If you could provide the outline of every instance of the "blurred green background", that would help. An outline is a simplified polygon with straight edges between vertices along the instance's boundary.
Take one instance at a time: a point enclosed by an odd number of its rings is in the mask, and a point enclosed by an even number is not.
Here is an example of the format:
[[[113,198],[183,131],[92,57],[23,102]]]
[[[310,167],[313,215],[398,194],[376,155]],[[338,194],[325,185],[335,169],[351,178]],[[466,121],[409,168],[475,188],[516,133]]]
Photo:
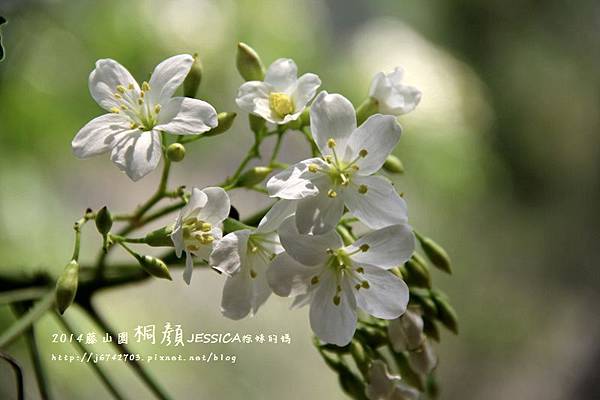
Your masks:
[[[460,316],[460,336],[445,335],[437,349],[442,359],[438,369],[444,399],[600,399],[597,374],[600,363],[599,287],[600,233],[600,4],[596,1],[473,0],[367,1],[232,0],[52,1],[1,0],[0,13],[10,21],[2,30],[8,58],[0,65],[0,268],[4,271],[60,271],[71,253],[73,221],[88,207],[127,211],[150,195],[158,180],[158,172],[134,184],[103,156],[80,162],[71,155],[70,140],[88,120],[103,113],[88,94],[87,78],[97,58],[117,59],[142,81],[161,59],[183,52],[199,52],[205,71],[200,96],[221,111],[236,111],[234,96],[241,82],[234,65],[236,43],[243,40],[255,48],[267,64],[280,57],[295,58],[301,72],[316,72],[329,92],[341,92],[358,105],[366,95],[372,75],[400,64],[406,68],[406,81],[422,89],[424,98],[416,111],[400,119],[405,131],[396,152],[408,172],[394,181],[408,200],[411,224],[444,245],[454,259],[454,276],[434,275],[435,284],[448,292]],[[185,353],[224,352],[238,355],[237,364],[151,364],[147,367],[177,399],[343,399],[334,375],[327,370],[312,347],[306,309],[288,313],[288,299],[272,298],[255,318],[236,322],[220,317],[221,276],[197,270],[190,288],[177,276],[173,283],[152,282],[102,293],[96,300],[99,309],[119,332],[146,323],[182,323],[190,332],[291,333],[291,345],[240,345],[186,346]],[[231,132],[190,146],[185,162],[174,169],[173,183],[200,187],[218,182],[231,173],[252,139],[242,112]],[[109,399],[109,394],[85,365],[47,362],[52,389],[58,399]],[[127,367],[113,362],[105,368],[131,398],[152,398]],[[50,343],[50,335],[59,329],[51,317],[40,321],[37,333],[43,353],[76,351],[68,346]],[[25,365],[27,399],[39,398],[25,346],[20,340],[9,351]],[[245,216],[266,201],[257,194],[236,192],[231,199]],[[283,147],[286,161],[304,158],[307,145],[293,133]],[[3,363],[0,367],[0,399],[14,397],[12,374]],[[84,235],[83,260],[91,260],[100,243],[90,227]],[[7,307],[0,308],[0,329],[5,329],[14,318]],[[80,331],[94,330],[78,310],[73,309]],[[165,349],[132,344],[132,349],[151,354]]]

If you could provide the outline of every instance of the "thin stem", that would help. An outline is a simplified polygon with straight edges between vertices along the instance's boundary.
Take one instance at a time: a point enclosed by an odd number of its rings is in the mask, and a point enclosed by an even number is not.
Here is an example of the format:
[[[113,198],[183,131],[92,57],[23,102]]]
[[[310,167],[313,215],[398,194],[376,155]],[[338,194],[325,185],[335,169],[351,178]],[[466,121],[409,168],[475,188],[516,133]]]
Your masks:
[[[48,287],[28,287],[30,288],[19,289],[8,291],[0,294],[0,305],[9,304],[22,301],[33,300],[39,299],[41,297],[48,291]]]
[[[24,400],[24,394],[23,375],[22,370],[18,362],[12,357],[6,353],[0,352],[0,357],[9,363],[13,369],[15,373],[16,382],[17,390],[17,400]]]
[[[47,294],[30,309],[20,318],[7,329],[0,337],[0,348],[4,348],[12,342],[28,329],[31,325],[45,314],[45,312],[53,306],[55,299],[55,290],[48,290]]]
[[[82,226],[86,223],[88,219],[85,216],[75,222],[73,226],[73,227],[75,234],[74,247],[72,256],[72,260],[78,261],[79,257],[80,250],[81,234],[81,230]]]
[[[140,244],[141,243],[145,243],[146,238],[133,238],[116,235],[111,234],[109,236],[114,242],[119,243],[136,243]]]
[[[91,362],[86,363],[92,368],[102,382],[106,388],[112,395],[115,399],[119,400],[123,400],[124,396],[120,394],[115,385],[111,381],[110,379],[104,372],[97,363]],[[66,320],[65,316],[61,316],[57,313],[54,314],[59,323],[67,333],[77,336],[76,331],[72,327]],[[81,341],[75,340],[72,342],[82,354],[92,354]]]
[[[269,165],[273,164],[277,157],[281,148],[282,140],[284,135],[283,132],[279,132],[281,133],[278,133],[277,138],[269,163]]]
[[[319,150],[317,146],[312,137],[312,135],[310,131],[308,126],[303,126],[302,131],[307,141],[310,144],[311,148],[311,153],[313,157],[315,157],[319,155]]]
[[[42,399],[49,400],[53,398],[50,393],[47,375],[46,373],[35,337],[35,332],[32,325],[25,333],[25,339],[31,355],[37,382]]]
[[[132,367],[139,377],[155,395],[158,398],[162,400],[170,400],[170,397],[159,384],[142,366],[138,361],[134,360],[129,362]],[[96,324],[100,327],[102,331],[109,334],[109,336],[118,337],[115,333],[102,317],[97,312],[91,304],[91,303],[85,305],[85,308],[88,314]],[[112,343],[119,352],[123,354],[132,354],[126,345],[113,341]]]

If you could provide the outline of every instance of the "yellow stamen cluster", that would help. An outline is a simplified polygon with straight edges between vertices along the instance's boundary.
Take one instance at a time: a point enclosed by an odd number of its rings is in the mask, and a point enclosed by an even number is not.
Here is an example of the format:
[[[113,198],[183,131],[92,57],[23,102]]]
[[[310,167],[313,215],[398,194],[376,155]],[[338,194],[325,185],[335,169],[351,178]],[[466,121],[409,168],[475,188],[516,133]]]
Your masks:
[[[277,92],[273,92],[269,94],[269,105],[272,111],[274,111],[280,118],[284,118],[285,116],[294,113],[294,104],[292,98],[288,95],[284,93]]]
[[[143,82],[141,91],[135,87],[133,83],[128,84],[127,87],[121,84],[117,85],[113,97],[117,100],[118,106],[111,107],[110,111],[114,113],[124,113],[131,121],[131,129],[151,130],[156,125],[161,107],[159,104],[153,106],[145,102],[145,95],[150,89],[148,82]]]

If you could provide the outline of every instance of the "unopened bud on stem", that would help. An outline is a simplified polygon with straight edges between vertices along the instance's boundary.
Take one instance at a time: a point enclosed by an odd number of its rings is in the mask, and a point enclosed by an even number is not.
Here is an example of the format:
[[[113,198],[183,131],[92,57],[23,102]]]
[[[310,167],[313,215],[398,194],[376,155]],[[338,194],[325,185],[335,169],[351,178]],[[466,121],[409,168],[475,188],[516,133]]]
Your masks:
[[[185,156],[186,152],[186,150],[184,146],[180,143],[173,143],[169,145],[167,149],[166,154],[169,160],[173,162],[179,162],[183,160]]]
[[[202,135],[207,136],[214,136],[225,132],[229,130],[233,124],[234,121],[237,115],[235,112],[222,112],[217,115],[218,121],[218,125]]]
[[[404,167],[402,161],[397,157],[391,154],[386,158],[386,159],[383,165],[383,169],[387,171],[387,172],[400,174],[404,173]]]
[[[165,263],[161,260],[157,258],[147,255],[136,255],[136,259],[137,259],[141,267],[149,274],[153,276],[158,278],[172,280],[168,269]]]
[[[423,250],[434,266],[443,271],[450,274],[451,272],[451,264],[450,259],[448,255],[444,249],[430,238],[424,237],[419,234],[415,232],[415,234],[421,244]]]
[[[202,66],[197,53],[194,53],[194,61],[190,70],[183,83],[184,93],[184,97],[190,97],[194,98],[200,85],[202,76]]]
[[[57,281],[56,288],[56,303],[60,314],[63,314],[66,310],[73,302],[75,298],[78,286],[78,279],[79,265],[77,261],[71,260],[65,267],[63,272]]]
[[[264,67],[256,51],[244,43],[239,42],[238,45],[236,63],[237,68],[241,76],[247,81],[262,81],[264,78]]]
[[[241,175],[237,182],[237,187],[251,187],[261,182],[272,172],[272,168],[263,166],[256,166],[247,171]]]

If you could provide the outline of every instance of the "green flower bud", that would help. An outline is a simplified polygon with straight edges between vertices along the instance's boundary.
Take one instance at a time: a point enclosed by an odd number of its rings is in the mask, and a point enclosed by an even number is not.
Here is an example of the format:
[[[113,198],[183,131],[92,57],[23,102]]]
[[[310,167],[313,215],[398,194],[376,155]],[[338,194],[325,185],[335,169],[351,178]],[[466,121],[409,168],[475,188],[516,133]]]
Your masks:
[[[425,316],[432,318],[437,318],[438,310],[436,304],[431,297],[429,290],[425,289],[410,287],[410,303],[419,305],[422,309]]]
[[[73,302],[75,298],[78,286],[78,279],[79,265],[77,261],[71,260],[65,267],[63,272],[56,282],[56,304],[60,313],[62,315]]]
[[[365,386],[362,380],[347,367],[345,365],[343,369],[339,373],[339,381],[340,385],[346,394],[347,393],[353,399],[367,400],[365,393]]]
[[[186,151],[184,146],[180,143],[173,143],[169,145],[167,149],[166,154],[169,160],[173,162],[179,162],[183,160],[185,156]]]
[[[404,266],[405,266],[406,275],[405,280],[408,284],[420,287],[431,288],[431,277],[429,271],[426,266],[413,257],[406,262]]]
[[[402,161],[397,157],[391,154],[386,158],[386,159],[383,165],[383,169],[391,173],[403,174],[404,172],[404,167]]]
[[[194,98],[200,85],[202,77],[202,66],[197,53],[195,53],[193,57],[194,57],[194,61],[190,70],[183,83],[183,92],[185,97],[189,97]]]
[[[218,125],[202,135],[206,136],[214,136],[225,132],[230,129],[237,115],[235,112],[222,112],[217,115],[218,121]]]
[[[168,227],[164,227],[151,232],[146,235],[144,239],[144,243],[150,246],[155,247],[173,247],[174,245],[172,240],[170,236],[172,232],[172,229],[169,225]]]
[[[369,97],[363,101],[356,110],[357,120],[357,124],[360,125],[369,117],[374,114],[378,112],[378,102],[374,97]]]
[[[448,329],[455,334],[458,334],[458,322],[457,315],[454,309],[448,302],[446,298],[438,292],[432,294],[433,301],[435,302],[438,311],[437,314],[437,319]]]
[[[352,340],[350,347],[350,351],[353,358],[357,366],[363,375],[367,376],[370,360],[366,354],[363,345],[357,340]]]
[[[428,318],[423,318],[423,330],[424,334],[428,336],[430,338],[438,342],[440,341],[440,335],[439,330],[436,324],[433,320],[431,320]]]
[[[168,269],[165,263],[161,260],[157,258],[147,255],[137,255],[136,258],[143,269],[149,274],[157,278],[172,280]]]
[[[251,187],[261,182],[272,172],[272,168],[263,166],[256,166],[247,171],[239,177],[237,182],[237,186],[242,187]]]
[[[251,130],[256,134],[260,134],[258,133],[262,132],[266,125],[266,121],[262,118],[258,116],[251,114],[249,114],[249,123]]]
[[[443,248],[431,239],[424,237],[419,234],[415,232],[416,236],[421,244],[423,250],[434,266],[443,271],[451,275],[451,264],[449,256]]]
[[[95,219],[95,224],[97,228],[98,232],[104,236],[108,234],[112,228],[113,220],[112,216],[110,212],[106,206],[102,207],[96,214]]]
[[[257,53],[250,46],[240,42],[238,45],[236,63],[237,68],[241,76],[247,81],[263,81],[265,73],[264,67]]]

